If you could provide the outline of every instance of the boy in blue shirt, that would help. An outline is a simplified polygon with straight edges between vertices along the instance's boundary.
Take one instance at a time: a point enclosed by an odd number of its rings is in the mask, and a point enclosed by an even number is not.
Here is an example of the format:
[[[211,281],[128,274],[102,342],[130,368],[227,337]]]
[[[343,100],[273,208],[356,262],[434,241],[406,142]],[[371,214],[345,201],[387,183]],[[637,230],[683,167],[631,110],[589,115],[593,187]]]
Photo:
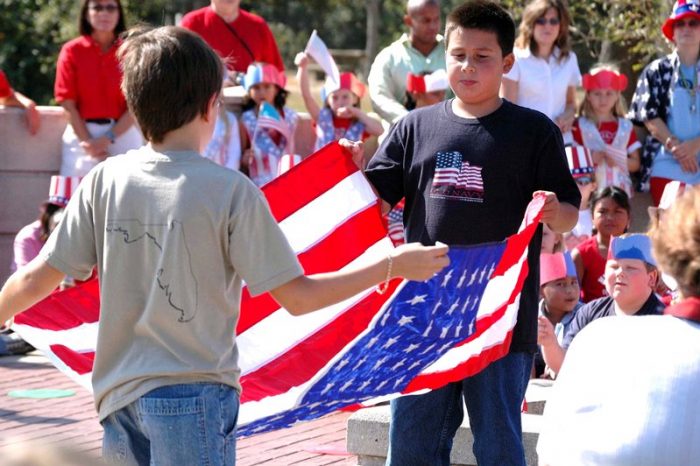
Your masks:
[[[456,98],[411,112],[394,126],[364,172],[388,207],[405,197],[404,220],[407,240],[430,244],[439,241],[452,245],[464,245],[500,241],[517,232],[527,206],[535,193],[546,195],[542,221],[556,232],[567,232],[577,223],[580,194],[567,165],[561,133],[553,122],[541,113],[517,106],[498,97],[502,77],[512,67],[515,26],[508,12],[492,1],[472,1],[458,7],[448,16],[445,36],[448,80]],[[525,465],[520,418],[520,410],[537,345],[538,279],[541,227],[529,247],[528,262],[530,271],[521,294],[518,321],[513,331],[509,354],[474,376],[422,395],[408,396],[392,401],[392,418],[387,465],[448,465],[454,435],[463,418],[463,397],[466,404],[474,439],[474,453],[479,465]],[[353,153],[360,154],[355,144]]]

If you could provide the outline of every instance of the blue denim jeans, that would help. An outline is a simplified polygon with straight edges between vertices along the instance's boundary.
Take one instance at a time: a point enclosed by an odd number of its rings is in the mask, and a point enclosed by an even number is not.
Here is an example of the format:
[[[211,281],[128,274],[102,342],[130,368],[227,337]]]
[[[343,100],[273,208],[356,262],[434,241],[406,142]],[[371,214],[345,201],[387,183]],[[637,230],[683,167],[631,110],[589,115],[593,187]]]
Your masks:
[[[453,438],[463,419],[463,397],[466,405],[474,440],[473,451],[479,466],[526,466],[525,457],[522,444],[521,407],[527,386],[533,359],[532,354],[515,352],[493,363],[476,375],[422,395],[406,396],[393,400],[391,404],[392,419],[390,429],[390,443],[386,465],[391,466],[449,466]]]
[[[154,466],[167,465],[179,466],[192,465],[228,466],[235,464],[235,447],[236,427],[239,405],[238,391],[227,385],[211,383],[194,383],[160,387],[148,393],[129,405],[111,414],[101,422],[104,428],[103,457],[109,464]]]

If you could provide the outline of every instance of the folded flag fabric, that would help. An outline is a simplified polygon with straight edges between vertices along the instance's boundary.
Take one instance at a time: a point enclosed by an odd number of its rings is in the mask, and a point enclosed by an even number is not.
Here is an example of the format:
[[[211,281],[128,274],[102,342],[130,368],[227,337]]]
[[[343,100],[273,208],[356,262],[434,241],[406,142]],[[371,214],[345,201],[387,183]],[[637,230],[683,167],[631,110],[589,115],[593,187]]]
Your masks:
[[[530,204],[520,231],[502,242],[450,249],[451,265],[426,283],[393,279],[385,295],[369,289],[342,302],[304,316],[293,317],[267,294],[253,298],[243,289],[241,315],[237,329],[243,391],[239,419],[239,437],[279,429],[341,409],[441,387],[475,373],[507,353],[518,312],[519,295],[527,273],[527,249],[540,218],[543,201],[539,197]],[[377,197],[346,151],[333,142],[263,188],[272,211],[308,274],[341,269],[383,257],[393,248],[382,220]],[[95,281],[55,294],[17,317],[13,328],[33,345],[47,353],[57,367],[88,388],[99,314],[99,292]]]

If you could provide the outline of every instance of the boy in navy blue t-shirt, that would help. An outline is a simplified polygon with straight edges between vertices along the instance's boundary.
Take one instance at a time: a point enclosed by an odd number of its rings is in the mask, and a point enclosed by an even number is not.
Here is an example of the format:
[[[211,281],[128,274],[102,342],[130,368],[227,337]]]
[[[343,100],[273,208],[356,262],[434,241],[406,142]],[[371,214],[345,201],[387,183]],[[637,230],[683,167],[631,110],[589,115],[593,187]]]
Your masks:
[[[439,241],[452,245],[464,245],[500,241],[517,232],[528,204],[536,192],[546,195],[542,221],[558,232],[568,232],[577,222],[580,194],[567,166],[561,134],[555,124],[541,113],[517,106],[498,97],[501,78],[513,65],[514,23],[508,12],[493,2],[473,1],[456,8],[448,17],[446,32],[448,78],[456,98],[409,114],[395,125],[368,165],[366,175],[386,204],[393,205],[405,196],[406,200],[404,219],[407,240],[431,244]],[[423,395],[404,397],[393,401],[388,465],[448,464],[453,437],[462,420],[462,395],[465,400],[474,437],[474,452],[479,465],[525,464],[521,438],[520,410],[537,344],[537,310],[539,258],[541,234],[540,228],[529,248],[528,260],[530,273],[523,287],[517,324],[514,330],[509,354],[476,375]]]

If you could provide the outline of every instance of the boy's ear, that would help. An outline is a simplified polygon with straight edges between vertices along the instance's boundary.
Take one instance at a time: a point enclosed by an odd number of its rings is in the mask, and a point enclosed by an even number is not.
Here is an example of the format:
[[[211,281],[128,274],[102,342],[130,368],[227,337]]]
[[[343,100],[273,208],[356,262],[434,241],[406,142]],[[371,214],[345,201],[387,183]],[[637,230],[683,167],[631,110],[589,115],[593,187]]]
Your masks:
[[[503,74],[505,74],[509,72],[512,68],[514,64],[515,60],[514,54],[511,52],[503,58]]]
[[[206,115],[203,115],[203,119],[207,122],[209,122],[216,119],[218,111],[220,95],[215,93],[210,99],[208,103]]]
[[[411,15],[406,14],[403,18],[403,22],[407,27],[411,28],[412,26],[412,20],[410,16]]]

